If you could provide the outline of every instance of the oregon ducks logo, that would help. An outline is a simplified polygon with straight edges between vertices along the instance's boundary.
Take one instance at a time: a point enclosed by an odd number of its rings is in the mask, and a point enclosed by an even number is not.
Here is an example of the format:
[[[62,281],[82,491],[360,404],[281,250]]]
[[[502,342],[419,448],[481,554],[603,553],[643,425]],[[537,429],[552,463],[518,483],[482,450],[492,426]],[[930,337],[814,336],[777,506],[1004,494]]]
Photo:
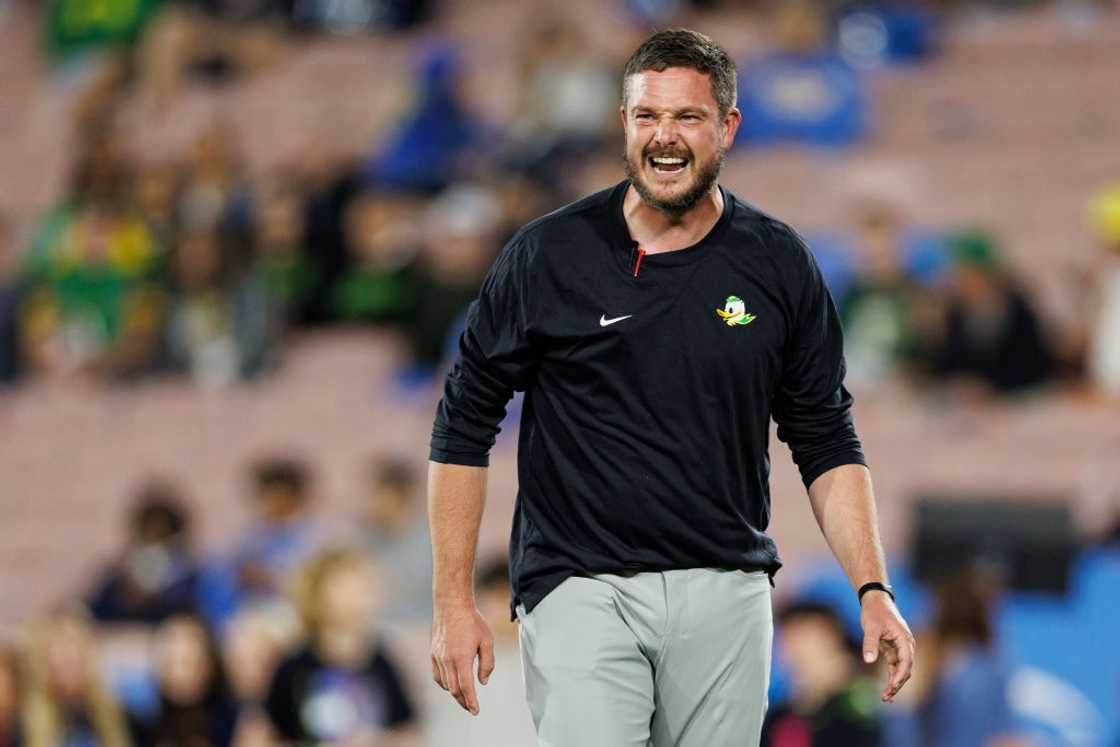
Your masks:
[[[755,320],[756,316],[747,312],[743,300],[736,296],[732,295],[727,298],[723,309],[717,309],[716,312],[724,321],[729,326],[739,326],[749,324]]]

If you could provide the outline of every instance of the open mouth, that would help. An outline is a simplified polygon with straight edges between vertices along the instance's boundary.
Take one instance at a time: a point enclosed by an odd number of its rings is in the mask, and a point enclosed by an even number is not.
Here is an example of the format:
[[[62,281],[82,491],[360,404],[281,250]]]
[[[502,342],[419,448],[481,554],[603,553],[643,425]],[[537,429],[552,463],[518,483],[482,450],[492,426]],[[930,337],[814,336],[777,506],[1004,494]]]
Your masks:
[[[653,156],[648,158],[648,162],[651,168],[658,174],[676,174],[682,172],[690,161],[686,158],[674,156]]]

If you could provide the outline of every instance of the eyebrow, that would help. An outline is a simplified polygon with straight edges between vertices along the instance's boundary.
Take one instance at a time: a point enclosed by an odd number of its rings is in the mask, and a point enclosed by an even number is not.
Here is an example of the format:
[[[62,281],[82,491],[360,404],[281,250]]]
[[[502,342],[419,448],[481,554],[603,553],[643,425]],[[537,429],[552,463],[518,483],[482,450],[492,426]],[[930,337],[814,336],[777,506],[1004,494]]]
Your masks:
[[[707,114],[705,108],[690,106],[681,108],[660,110],[676,115],[687,114]],[[643,105],[634,105],[631,109],[632,113],[647,112],[655,112],[659,110],[654,107]]]

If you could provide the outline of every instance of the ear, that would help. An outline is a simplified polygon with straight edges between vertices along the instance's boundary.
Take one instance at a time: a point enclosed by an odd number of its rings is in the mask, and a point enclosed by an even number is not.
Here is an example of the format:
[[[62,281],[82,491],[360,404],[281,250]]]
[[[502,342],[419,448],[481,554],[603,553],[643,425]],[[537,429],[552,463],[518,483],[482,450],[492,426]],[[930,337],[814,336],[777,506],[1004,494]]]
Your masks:
[[[627,123],[626,107],[625,102],[619,106],[619,113],[624,132],[628,124]]]
[[[742,118],[741,112],[736,107],[732,107],[724,118],[722,123],[724,130],[722,146],[726,150],[730,150],[741,122]]]

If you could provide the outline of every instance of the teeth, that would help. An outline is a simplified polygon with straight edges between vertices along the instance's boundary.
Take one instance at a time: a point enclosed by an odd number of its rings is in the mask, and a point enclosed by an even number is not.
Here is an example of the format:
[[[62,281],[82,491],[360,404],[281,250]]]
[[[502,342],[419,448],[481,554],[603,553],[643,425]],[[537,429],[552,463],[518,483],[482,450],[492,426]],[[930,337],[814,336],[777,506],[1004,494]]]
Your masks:
[[[654,163],[670,165],[683,164],[685,163],[685,159],[677,158],[655,157],[652,159]]]

